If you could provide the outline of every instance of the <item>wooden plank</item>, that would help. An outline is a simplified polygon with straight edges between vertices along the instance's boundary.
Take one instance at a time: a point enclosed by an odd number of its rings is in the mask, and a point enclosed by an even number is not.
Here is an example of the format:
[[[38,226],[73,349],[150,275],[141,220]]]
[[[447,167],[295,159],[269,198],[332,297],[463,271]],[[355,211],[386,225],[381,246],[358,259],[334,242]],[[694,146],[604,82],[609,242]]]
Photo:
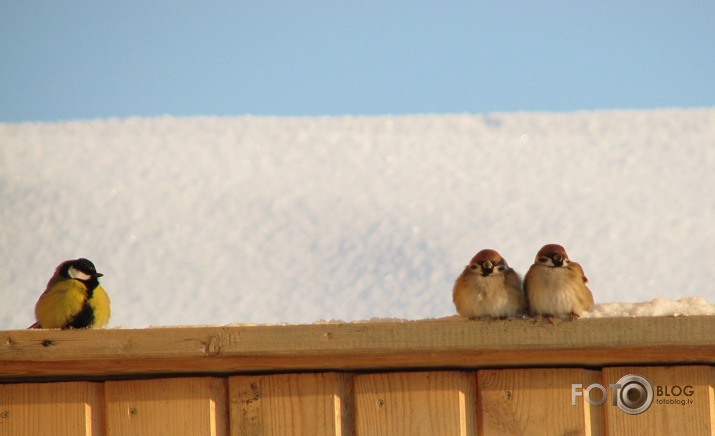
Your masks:
[[[309,436],[332,435],[353,435],[352,375],[336,373],[303,373],[255,376],[238,376],[229,378],[229,395],[230,401],[231,435],[238,436],[279,435],[304,435]]]
[[[59,383],[0,384],[0,435],[5,436],[56,435],[104,435],[104,407],[103,384],[92,382],[61,382]]]
[[[433,371],[431,372],[418,372],[380,373],[356,375],[354,381],[355,397],[356,435],[408,435],[412,436],[451,435],[476,435],[475,410],[475,373],[452,371]]]
[[[715,364],[715,316],[691,317],[607,318],[560,322],[553,326],[546,321],[520,320],[473,321],[457,319],[424,321],[271,326],[202,327],[90,330],[28,330],[0,332],[0,379],[31,379],[44,376],[78,376],[82,377],[135,374],[242,373],[250,372],[315,370],[412,369],[441,367],[470,369],[474,368],[568,366],[593,366],[651,364]]]
[[[712,395],[715,384],[715,368],[708,366],[681,366],[677,367],[616,367],[604,369],[602,385],[617,384],[622,378],[634,375],[644,377],[653,388],[653,401],[645,411],[635,415],[627,413],[612,404],[614,390],[609,389],[609,401],[602,406],[605,411],[607,434],[651,434],[710,435],[715,434],[715,400]],[[639,412],[637,396],[623,403],[626,410]],[[632,383],[644,383],[635,378]]]
[[[225,379],[206,377],[194,377],[147,380],[113,381],[105,382],[107,435],[157,435],[226,435],[228,422]]]
[[[576,404],[572,406],[572,384],[582,384],[585,388],[601,380],[600,372],[574,368],[563,369],[522,369],[482,370],[478,371],[478,417],[481,435],[603,435],[603,418],[601,409],[592,407],[581,397],[576,397]],[[593,400],[599,400],[598,394],[592,393]]]

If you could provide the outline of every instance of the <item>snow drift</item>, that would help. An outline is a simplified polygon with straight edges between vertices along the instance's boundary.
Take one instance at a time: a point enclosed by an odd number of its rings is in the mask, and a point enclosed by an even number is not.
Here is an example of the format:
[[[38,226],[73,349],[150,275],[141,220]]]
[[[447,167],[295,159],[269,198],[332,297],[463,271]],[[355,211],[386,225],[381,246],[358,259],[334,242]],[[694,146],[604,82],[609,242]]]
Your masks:
[[[715,301],[715,108],[682,110],[608,111],[561,114],[531,113],[317,118],[213,117],[104,120],[51,123],[0,124],[0,257],[4,260],[0,272],[0,329],[23,328],[33,321],[33,306],[56,265],[67,258],[88,257],[105,276],[101,281],[113,300],[111,326],[144,327],[150,325],[307,322],[323,319],[428,318],[452,316],[451,287],[469,258],[482,248],[495,248],[523,275],[543,243],[560,243],[584,268],[597,303],[637,302],[698,296],[702,305]]]

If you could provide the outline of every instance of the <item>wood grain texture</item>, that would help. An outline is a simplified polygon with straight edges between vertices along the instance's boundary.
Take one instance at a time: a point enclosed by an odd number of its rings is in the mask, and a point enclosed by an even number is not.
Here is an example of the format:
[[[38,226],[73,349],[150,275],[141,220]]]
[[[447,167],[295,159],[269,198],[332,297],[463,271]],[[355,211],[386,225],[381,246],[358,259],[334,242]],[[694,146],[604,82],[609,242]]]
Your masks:
[[[228,422],[225,379],[208,377],[191,377],[148,380],[111,381],[105,382],[107,436],[149,435],[158,436],[198,435],[219,436],[226,435]]]
[[[431,371],[429,372],[363,374],[355,376],[354,383],[356,411],[355,434],[359,436],[383,435],[388,436],[397,435],[414,436],[449,435],[470,436],[476,434],[475,377],[473,373],[454,371]]]
[[[82,377],[139,374],[222,374],[255,372],[326,371],[334,370],[455,368],[460,369],[512,367],[637,365],[642,364],[715,364],[715,316],[665,317],[583,319],[552,324],[546,321],[522,320],[471,321],[458,319],[421,321],[270,326],[216,327],[190,327],[94,330],[25,330],[0,332],[0,379],[33,379],[37,377],[76,376]]]
[[[58,383],[0,384],[0,436],[66,435],[71,436],[83,435],[104,436],[104,407],[103,384],[91,382],[62,382]]]
[[[603,435],[603,418],[601,409],[591,407],[582,397],[577,399],[576,405],[572,405],[571,384],[576,383],[586,386],[600,381],[600,372],[573,368],[562,369],[531,369],[479,370],[478,375],[478,417],[481,435]]]
[[[354,434],[353,427],[353,407],[352,376],[348,374],[332,373],[303,373],[255,376],[242,376],[230,377],[229,385],[231,436],[293,435],[319,436],[324,435],[346,436]]]
[[[679,366],[677,367],[624,367],[604,368],[602,384],[606,386],[617,383],[622,377],[629,375],[639,375],[645,377],[652,386],[654,398],[650,407],[642,413],[635,415],[628,414],[612,404],[604,405],[607,434],[635,434],[710,435],[715,434],[715,428],[713,422],[715,418],[715,400],[712,395],[715,384],[715,368],[710,366]],[[609,395],[613,397],[613,391],[609,390]]]

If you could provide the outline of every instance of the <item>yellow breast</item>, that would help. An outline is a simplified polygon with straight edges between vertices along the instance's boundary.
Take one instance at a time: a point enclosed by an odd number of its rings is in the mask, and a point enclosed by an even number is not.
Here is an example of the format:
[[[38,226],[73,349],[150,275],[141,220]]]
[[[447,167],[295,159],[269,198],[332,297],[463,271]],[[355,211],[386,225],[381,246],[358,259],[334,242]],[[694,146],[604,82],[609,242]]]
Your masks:
[[[71,320],[80,312],[87,299],[87,287],[81,281],[70,279],[55,282],[42,294],[35,307],[35,314],[41,328],[66,328]],[[107,324],[110,316],[109,298],[100,284],[95,289],[89,303],[94,313],[94,321],[88,328],[98,328]]]

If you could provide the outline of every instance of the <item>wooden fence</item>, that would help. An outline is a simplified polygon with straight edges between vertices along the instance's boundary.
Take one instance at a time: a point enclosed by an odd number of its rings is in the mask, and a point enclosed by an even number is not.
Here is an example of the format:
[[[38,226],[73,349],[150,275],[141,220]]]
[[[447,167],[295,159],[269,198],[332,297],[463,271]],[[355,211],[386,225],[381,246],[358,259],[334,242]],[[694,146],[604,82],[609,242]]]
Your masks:
[[[0,435],[438,435],[616,435],[657,434],[712,435],[715,431],[715,317],[657,317],[639,318],[584,319],[554,324],[530,320],[482,321],[450,320],[272,326],[186,327],[74,331],[28,330],[0,331]],[[630,414],[614,403],[620,390],[611,386],[629,374],[645,377],[652,388],[652,405],[640,414]]]

